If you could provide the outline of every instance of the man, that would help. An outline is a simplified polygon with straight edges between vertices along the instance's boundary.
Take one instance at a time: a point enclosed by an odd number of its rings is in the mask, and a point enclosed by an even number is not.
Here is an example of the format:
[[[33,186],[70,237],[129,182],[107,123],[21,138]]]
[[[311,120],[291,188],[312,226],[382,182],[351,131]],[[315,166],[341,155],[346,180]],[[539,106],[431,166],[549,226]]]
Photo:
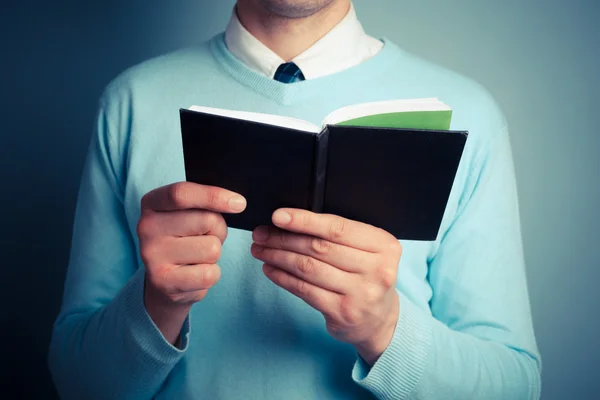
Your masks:
[[[540,362],[530,318],[515,183],[505,119],[489,95],[476,84],[403,51],[389,40],[377,40],[364,33],[349,0],[238,0],[226,32],[204,44],[154,59],[128,70],[108,86],[101,99],[96,129],[91,143],[80,190],[62,310],[55,323],[49,361],[58,391],[64,398],[81,399],[513,399],[538,399],[540,390]],[[453,108],[453,125],[471,131],[437,240],[430,242],[402,242],[378,228],[339,217],[292,209],[277,210],[273,215],[274,228],[258,227],[253,233],[226,228],[222,214],[243,212],[247,200],[228,190],[186,183],[177,110],[195,104],[300,117],[317,123],[329,112],[344,105],[367,101],[436,96]]]

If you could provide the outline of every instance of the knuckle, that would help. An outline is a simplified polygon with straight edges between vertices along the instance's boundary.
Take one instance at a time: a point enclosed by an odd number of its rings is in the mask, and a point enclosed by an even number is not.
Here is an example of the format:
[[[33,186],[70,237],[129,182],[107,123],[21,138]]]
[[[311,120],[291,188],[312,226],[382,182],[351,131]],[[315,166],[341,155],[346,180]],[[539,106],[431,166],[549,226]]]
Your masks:
[[[287,234],[283,232],[282,232],[276,236],[278,236],[279,243],[279,247],[282,249],[285,249],[289,241],[289,238]]]
[[[298,270],[304,275],[306,276],[314,274],[316,267],[316,262],[313,258],[305,256],[298,256],[297,265]]]
[[[223,224],[222,233],[220,233],[222,236],[223,237],[219,239],[222,241],[223,244],[226,239],[227,239],[228,235],[228,228],[226,224],[223,219]]]
[[[218,265],[214,264],[206,265],[201,268],[200,271],[201,284],[203,289],[207,289],[216,283],[221,277],[221,270]]]
[[[308,296],[309,295],[311,291],[311,287],[310,286],[306,281],[302,280],[298,280],[297,286],[297,291],[300,295],[304,296]]]
[[[220,221],[218,217],[219,217],[219,215],[213,212],[206,212],[202,214],[199,220],[199,225],[203,226],[205,231],[207,231],[211,230],[218,225]]]
[[[379,277],[381,282],[384,286],[384,287],[389,289],[390,288],[394,286],[395,286],[397,279],[397,272],[395,268],[385,267],[379,269]]]
[[[207,236],[203,239],[206,241],[204,252],[204,258],[206,262],[216,262],[220,258],[222,249],[221,244],[218,238],[214,236]]]
[[[204,266],[199,266],[195,267],[195,274],[196,282],[195,286],[199,289],[205,289],[212,286],[215,276],[215,272],[212,266],[206,265],[202,265]]]
[[[324,239],[316,237],[315,237],[311,239],[311,241],[310,246],[312,251],[317,254],[321,255],[325,255],[329,253],[331,248],[331,242],[328,241]]]
[[[347,296],[344,296],[340,304],[340,316],[345,325],[355,325],[359,323],[360,317],[360,312],[359,312],[351,298]]]
[[[220,280],[221,276],[221,270],[219,266],[217,264],[213,264],[212,266],[211,264],[211,278],[212,278],[210,283],[211,287],[213,285]]]
[[[373,284],[369,284],[364,287],[362,296],[365,303],[368,304],[372,304],[377,302],[381,297],[383,292],[380,286]]]
[[[309,214],[306,214],[302,213],[300,219],[300,224],[301,228],[303,231],[307,231],[311,229],[312,221],[312,219]]]
[[[157,246],[153,243],[144,242],[140,244],[140,257],[142,261],[147,268],[152,268],[153,265],[156,258],[157,252]]]
[[[147,192],[147,193],[143,195],[140,201],[140,206],[142,210],[149,208],[149,206],[150,196],[152,192]]]
[[[220,191],[218,188],[207,188],[207,200],[209,207],[214,208],[218,208],[221,202],[221,198]]]
[[[339,218],[334,218],[331,223],[329,229],[329,234],[332,239],[339,239],[343,237],[347,228],[346,223],[343,219]]]
[[[212,277],[212,272],[210,268],[204,265],[194,267],[194,275],[195,285],[194,283],[195,288],[200,289],[205,288],[210,281]]]
[[[346,333],[343,327],[338,323],[331,322],[327,322],[326,327],[326,328],[328,332],[332,337],[337,338],[342,336]]]
[[[228,228],[224,218],[221,214],[213,212],[206,212],[205,218],[202,223],[204,227],[204,232],[210,232],[217,236],[221,242],[224,242],[228,235]]]
[[[152,222],[149,214],[143,214],[139,220],[137,226],[137,234],[140,239],[147,237],[148,235],[152,230]]]
[[[402,246],[399,240],[396,240],[394,237],[393,240],[391,240],[389,247],[393,254],[400,256],[402,253]]]
[[[168,197],[170,202],[178,207],[183,207],[187,202],[189,196],[188,193],[187,186],[181,183],[177,183],[170,186],[167,192]]]

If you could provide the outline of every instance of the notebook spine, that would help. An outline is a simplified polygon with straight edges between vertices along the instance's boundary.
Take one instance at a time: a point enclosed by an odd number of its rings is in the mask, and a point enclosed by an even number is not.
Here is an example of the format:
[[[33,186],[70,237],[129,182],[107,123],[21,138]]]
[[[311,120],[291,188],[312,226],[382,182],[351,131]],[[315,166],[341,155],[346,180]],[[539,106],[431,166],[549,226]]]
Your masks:
[[[329,131],[326,126],[323,131],[316,137],[315,148],[315,155],[313,173],[311,211],[318,213],[323,213],[325,191],[328,147],[329,135]]]

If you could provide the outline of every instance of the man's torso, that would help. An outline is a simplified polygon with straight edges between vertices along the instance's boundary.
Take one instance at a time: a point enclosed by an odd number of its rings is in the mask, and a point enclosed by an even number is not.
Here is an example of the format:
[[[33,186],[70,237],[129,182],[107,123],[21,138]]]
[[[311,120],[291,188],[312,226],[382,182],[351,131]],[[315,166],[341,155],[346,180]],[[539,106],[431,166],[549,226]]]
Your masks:
[[[477,103],[477,98],[485,100],[485,96],[465,80],[405,54],[396,48],[387,50],[398,53],[392,64],[378,70],[386,73],[374,75],[367,71],[347,73],[347,79],[324,80],[322,88],[284,92],[280,97],[269,88],[257,92],[248,82],[253,72],[239,73],[241,67],[222,63],[224,47],[222,37],[217,37],[212,44],[184,50],[143,64],[124,73],[107,89],[107,112],[111,121],[111,139],[125,170],[124,206],[131,233],[137,247],[136,228],[140,213],[140,200],[144,194],[158,187],[185,179],[178,109],[196,105],[280,114],[305,119],[318,125],[329,112],[346,105],[362,102],[403,98],[438,97],[454,108],[453,128],[470,129],[473,137],[467,147],[448,205],[438,240],[434,242],[403,242],[403,253],[399,269],[398,288],[417,305],[427,311],[432,292],[428,282],[428,264],[435,255],[443,232],[449,227],[460,203],[472,163],[488,135],[485,115],[478,115],[478,109],[486,110],[489,105]],[[163,398],[261,398],[261,392],[264,398],[370,398],[369,394],[352,382],[351,373],[357,354],[351,346],[335,341],[326,331],[323,317],[300,300],[272,284],[262,273],[261,263],[250,256],[251,232],[230,229],[219,263],[223,276],[205,299],[192,307],[189,350],[174,369],[158,397]],[[143,266],[138,256],[138,267]]]

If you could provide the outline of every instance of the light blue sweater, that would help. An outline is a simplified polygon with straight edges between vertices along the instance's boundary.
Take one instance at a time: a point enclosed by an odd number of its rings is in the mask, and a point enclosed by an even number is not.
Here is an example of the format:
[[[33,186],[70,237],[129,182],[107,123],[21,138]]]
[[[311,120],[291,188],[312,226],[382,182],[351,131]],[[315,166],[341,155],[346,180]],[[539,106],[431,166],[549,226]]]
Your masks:
[[[62,309],[55,323],[48,361],[59,392],[64,399],[359,399],[536,399],[540,391],[540,360],[533,332],[523,258],[516,189],[508,132],[504,118],[491,97],[477,84],[407,53],[385,38],[383,51],[370,60],[334,75],[288,85],[273,81],[249,69],[229,53],[220,34],[207,43],[148,61],[125,71],[107,87],[101,99],[96,126],[83,173],[75,218],[72,247]],[[436,242],[404,242],[397,283],[400,300],[400,316],[392,342],[372,369],[365,365],[352,347],[329,337],[322,316],[302,301],[272,284],[261,272],[261,263],[250,255],[251,233],[230,228],[220,262],[222,278],[203,301],[194,305],[182,333],[181,350],[165,341],[143,306],[144,268],[139,256],[136,232],[142,195],[155,188],[185,179],[178,110],[195,104],[299,117],[320,125],[323,116],[344,105],[369,101],[436,96],[454,109],[452,128],[469,130],[470,136]]]

